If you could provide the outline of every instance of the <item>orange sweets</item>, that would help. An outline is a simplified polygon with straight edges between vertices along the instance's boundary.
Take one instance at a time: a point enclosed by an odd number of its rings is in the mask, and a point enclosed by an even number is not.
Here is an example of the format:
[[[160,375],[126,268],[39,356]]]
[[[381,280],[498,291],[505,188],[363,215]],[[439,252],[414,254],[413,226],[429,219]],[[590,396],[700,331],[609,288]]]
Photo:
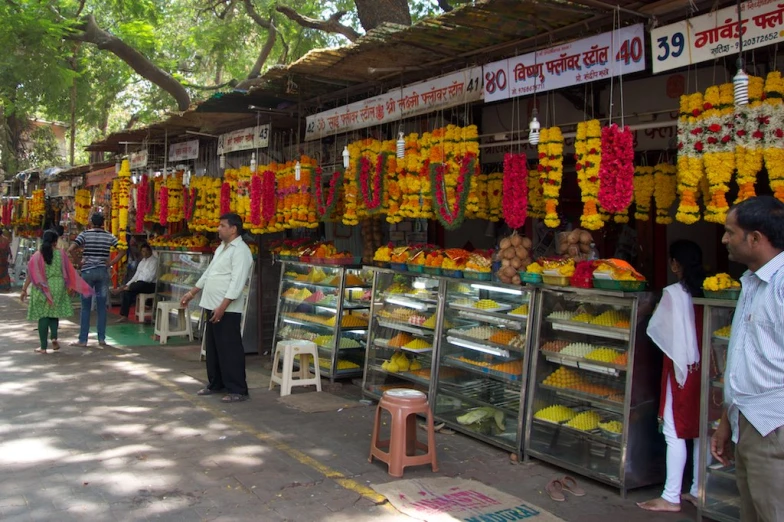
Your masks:
[[[510,374],[514,375],[518,375],[522,374],[522,361],[518,360],[517,361],[513,361],[496,364],[489,367],[492,370]]]
[[[390,347],[401,347],[410,342],[414,340],[414,337],[407,333],[401,332],[389,340],[388,345]]]
[[[486,367],[491,367],[490,363],[478,361],[461,356],[457,359],[461,362],[477,366]]]
[[[500,330],[489,337],[488,341],[498,344],[506,345],[510,343],[515,336],[515,332],[507,330]]]
[[[569,341],[563,340],[555,340],[544,343],[541,348],[542,351],[548,351],[557,353],[561,351],[565,347],[569,344]]]
[[[613,364],[625,366],[628,364],[628,352],[624,352],[624,353],[616,357],[612,362]]]

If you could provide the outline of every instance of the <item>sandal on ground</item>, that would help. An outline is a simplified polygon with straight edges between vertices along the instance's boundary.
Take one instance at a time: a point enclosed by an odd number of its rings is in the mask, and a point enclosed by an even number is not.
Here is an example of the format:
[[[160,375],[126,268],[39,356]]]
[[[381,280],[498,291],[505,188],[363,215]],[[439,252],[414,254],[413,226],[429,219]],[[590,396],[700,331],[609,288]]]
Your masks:
[[[53,347],[53,351],[57,351],[60,349],[60,345],[58,341],[53,339],[51,342]]]
[[[107,347],[108,345],[108,344],[104,339],[103,341],[99,341],[99,346],[103,347]]]
[[[40,348],[36,348],[34,351],[35,353],[42,354],[47,354],[47,351],[44,349]]]
[[[637,503],[638,507],[645,510],[655,512],[680,512],[681,508],[679,504],[674,504],[660,497],[644,502]]]
[[[85,341],[85,343],[78,342],[80,341],[70,342],[70,346],[86,348],[88,347],[88,345]]]
[[[227,403],[240,402],[248,400],[249,396],[248,395],[234,394],[226,394],[221,400],[221,402]]]
[[[196,394],[196,395],[200,396],[204,396],[211,395],[224,392],[226,390],[224,389],[215,390],[208,388],[204,388],[199,390]]]
[[[585,491],[579,486],[574,478],[570,476],[563,476],[560,480],[564,490],[578,497],[585,496]]]
[[[549,496],[552,500],[558,502],[562,502],[566,500],[565,496],[563,492],[564,487],[561,481],[557,479],[553,479],[546,485],[545,490]]]
[[[697,502],[698,502],[697,498],[693,495],[689,493],[685,493],[681,495],[681,499],[690,503],[694,506],[697,507]]]

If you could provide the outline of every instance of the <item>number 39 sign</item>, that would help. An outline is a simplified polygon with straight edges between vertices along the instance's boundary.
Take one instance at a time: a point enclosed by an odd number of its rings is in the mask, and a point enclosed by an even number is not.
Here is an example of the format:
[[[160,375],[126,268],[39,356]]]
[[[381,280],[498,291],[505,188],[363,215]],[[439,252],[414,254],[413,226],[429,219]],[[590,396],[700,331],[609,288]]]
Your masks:
[[[591,82],[640,71],[645,70],[644,29],[641,23],[615,31],[601,34],[539,51],[492,63],[483,67],[484,91],[484,101],[489,102],[551,90],[573,85]]]

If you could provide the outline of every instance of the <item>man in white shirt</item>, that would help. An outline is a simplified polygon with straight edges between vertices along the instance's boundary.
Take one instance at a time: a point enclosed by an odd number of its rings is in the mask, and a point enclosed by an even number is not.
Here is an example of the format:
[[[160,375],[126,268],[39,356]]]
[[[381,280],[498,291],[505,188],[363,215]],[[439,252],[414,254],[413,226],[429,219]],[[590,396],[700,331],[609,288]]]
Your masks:
[[[784,480],[784,204],[770,196],[750,198],[733,207],[727,217],[722,241],[728,249],[729,259],[746,265],[748,269],[741,279],[742,289],[734,315],[724,378],[724,412],[711,441],[711,454],[722,463],[727,466],[731,457],[730,438],[735,442],[735,473],[741,500],[741,522],[781,522],[784,518],[784,499],[782,495]]]
[[[138,294],[154,294],[156,290],[158,259],[153,253],[151,246],[147,243],[143,243],[140,248],[142,258],[138,265],[132,278],[124,285],[112,291],[114,293],[124,292],[122,298],[120,317],[117,322],[127,322],[131,304],[135,301]]]
[[[205,331],[206,364],[209,383],[207,387],[199,391],[197,395],[209,395],[225,391],[226,395],[222,398],[222,402],[239,402],[249,399],[245,371],[245,355],[241,335],[242,293],[252,265],[252,253],[242,239],[243,224],[239,215],[232,213],[221,215],[218,233],[222,243],[216,250],[210,265],[193,288],[181,299],[181,305],[186,306],[198,292],[202,292],[200,305],[207,313],[208,320]]]

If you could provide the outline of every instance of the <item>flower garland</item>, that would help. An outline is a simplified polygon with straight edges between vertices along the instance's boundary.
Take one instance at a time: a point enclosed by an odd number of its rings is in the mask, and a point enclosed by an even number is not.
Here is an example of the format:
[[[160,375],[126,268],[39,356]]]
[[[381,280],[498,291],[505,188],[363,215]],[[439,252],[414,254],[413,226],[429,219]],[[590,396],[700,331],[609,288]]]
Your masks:
[[[129,160],[123,160],[118,175],[118,182],[117,187],[119,191],[117,197],[118,211],[117,215],[118,223],[118,249],[127,249],[126,233],[128,229],[128,222],[130,202],[131,184]]]
[[[87,189],[79,189],[75,195],[75,212],[74,219],[76,223],[85,226],[88,224],[90,211],[92,204],[92,199],[90,191]]]
[[[183,200],[182,196],[183,190],[183,171],[177,171],[166,179],[166,183],[168,199],[166,203],[167,205],[167,219],[168,223],[176,223],[184,220]]]
[[[168,185],[164,184],[160,189],[159,196],[160,211],[159,212],[159,223],[164,226],[168,223],[168,212],[169,208],[168,203],[169,199],[168,192]]]
[[[669,224],[673,221],[670,215],[670,210],[676,199],[676,167],[667,163],[660,163],[655,166],[653,170],[654,186],[654,198],[656,205],[656,223],[661,224]]]
[[[692,224],[700,219],[700,209],[696,201],[696,197],[700,182],[703,176],[703,167],[702,154],[704,147],[702,140],[704,131],[700,123],[703,111],[710,107],[704,103],[702,92],[689,95],[683,95],[680,99],[680,110],[678,123],[677,192],[680,196],[680,202],[675,216],[678,221],[687,224]],[[661,222],[657,216],[657,223]]]
[[[504,219],[510,228],[515,229],[522,227],[524,225],[527,215],[527,197],[528,191],[527,180],[528,176],[527,163],[527,159],[525,153],[517,154],[507,153],[504,158],[503,196],[503,202],[502,206]]]
[[[734,106],[733,84],[729,83],[711,87],[706,90],[704,101],[705,110],[702,121],[704,144],[703,159],[704,171],[710,186],[710,200],[706,202],[705,221],[717,223],[724,223],[729,207],[725,196],[729,189],[729,185],[735,168],[735,164],[733,120]]]
[[[431,218],[433,214],[425,209],[425,204],[431,205],[430,194],[424,191],[430,189],[429,174],[429,165],[428,160],[422,156],[422,148],[429,145],[425,140],[424,135],[420,141],[418,134],[412,133],[405,137],[405,155],[403,159],[396,162],[396,173],[400,191],[399,218]],[[389,221],[390,217],[397,218],[389,212],[387,220]]]
[[[460,226],[465,216],[465,204],[469,190],[470,181],[477,166],[477,156],[471,153],[467,153],[460,158],[460,168],[454,183],[454,188],[451,188],[449,177],[455,175],[448,173],[448,163],[430,163],[430,170],[431,185],[435,187],[434,202],[437,218],[446,229],[453,230]]]
[[[196,191],[196,200],[193,218],[187,222],[190,230],[195,231],[216,231],[219,223],[219,206],[218,204],[221,190],[222,182],[220,178],[205,177],[197,177],[190,182]]]
[[[539,156],[539,164],[538,169],[542,186],[542,193],[545,213],[544,220],[546,227],[555,228],[560,225],[560,219],[557,212],[557,208],[563,176],[563,137],[559,127],[552,127],[540,130],[540,143],[538,148]]]
[[[261,200],[261,213],[263,218],[269,225],[274,227],[274,223],[273,221],[276,213],[275,180],[275,173],[271,170],[268,169],[263,172]]]
[[[381,210],[383,201],[383,186],[382,181],[386,164],[386,153],[377,154],[375,165],[375,175],[372,181],[372,190],[370,176],[371,162],[369,158],[362,156],[359,159],[360,165],[359,167],[360,191],[367,214],[374,214]]]
[[[633,199],[634,161],[633,136],[628,126],[621,129],[616,123],[601,130],[601,158],[599,172],[599,185],[598,200],[601,208],[610,213],[618,214],[624,212],[628,207]]]
[[[221,184],[220,199],[220,214],[222,215],[231,212],[231,187],[229,182],[225,181]]]
[[[764,130],[763,153],[766,168],[768,172],[769,183],[775,197],[784,203],[784,138],[784,119],[781,114],[784,109],[784,80],[778,70],[768,74],[765,83],[765,103],[762,108],[763,118],[762,126]]]
[[[45,189],[37,189],[32,192],[32,196],[29,208],[29,215],[31,224],[39,224],[46,212],[45,197]]]
[[[656,187],[654,171],[654,167],[644,166],[639,166],[635,168],[634,177],[634,185],[635,219],[644,221],[648,221],[650,212],[651,202]]]
[[[326,201],[324,200],[323,189],[323,173],[322,168],[318,167],[313,178],[313,190],[316,200],[316,213],[320,220],[328,220],[334,212],[339,198],[339,187],[343,185],[343,172],[339,171],[335,171],[332,175],[327,192],[327,197]]]
[[[763,165],[763,147],[761,146],[764,135],[761,129],[762,100],[764,85],[764,81],[761,77],[749,76],[749,104],[736,108],[735,121],[735,161],[737,172],[737,182],[739,189],[735,204],[739,203],[756,195],[755,186],[757,175],[761,170]]]
[[[575,145],[576,170],[578,179],[578,185],[581,190],[581,199],[584,204],[581,219],[581,227],[590,230],[598,230],[604,225],[604,221],[598,211],[599,175],[599,170],[601,159],[601,128],[599,120],[591,120],[587,122],[578,123]]]
[[[147,192],[149,189],[149,178],[145,173],[141,178],[137,185],[136,200],[135,231],[137,233],[142,233],[144,229],[144,218],[147,211]]]
[[[196,194],[197,192],[195,188],[183,187],[184,217],[187,222],[190,222],[192,219],[195,211],[195,207],[197,199]]]
[[[500,221],[502,214],[503,184],[503,173],[498,172],[494,173],[490,173],[487,177],[486,202],[486,211],[487,219],[492,222],[496,222]],[[538,184],[541,192],[541,185]],[[529,180],[530,178],[530,170],[529,172]]]
[[[252,173],[249,166],[242,166],[234,172],[234,177],[237,181],[231,185],[234,190],[232,201],[232,206],[233,212],[237,213],[245,223],[251,223],[251,215],[252,209],[250,188]]]
[[[261,210],[262,182],[261,177],[257,173],[253,173],[251,177],[250,186],[250,224],[256,227],[260,226],[262,222]]]

